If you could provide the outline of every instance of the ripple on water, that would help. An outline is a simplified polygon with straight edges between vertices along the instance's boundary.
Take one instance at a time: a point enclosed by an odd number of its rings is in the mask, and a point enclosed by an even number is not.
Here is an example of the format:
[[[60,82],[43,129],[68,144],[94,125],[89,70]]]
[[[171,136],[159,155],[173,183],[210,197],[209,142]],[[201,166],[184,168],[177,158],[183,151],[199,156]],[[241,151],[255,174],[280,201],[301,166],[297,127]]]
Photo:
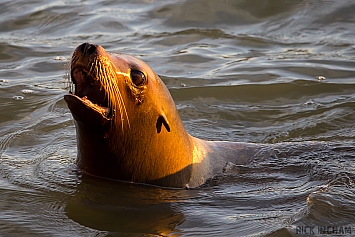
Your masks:
[[[0,199],[3,200],[0,205],[0,229],[2,233],[14,233],[18,236],[38,236],[57,234],[61,236],[71,236],[72,227],[77,228],[82,235],[86,236],[93,231],[70,220],[65,214],[65,207],[71,196],[75,193],[77,186],[80,182],[81,173],[77,168],[74,161],[76,152],[73,125],[70,117],[63,112],[62,103],[48,94],[46,100],[37,97],[36,104],[46,105],[38,109],[26,108],[27,104],[17,105],[23,110],[32,110],[31,116],[20,118],[18,127],[14,126],[1,127],[1,131],[6,134],[0,138],[0,175],[2,176],[0,184]],[[10,106],[6,110],[10,112],[17,109]],[[58,232],[59,228],[63,232]]]

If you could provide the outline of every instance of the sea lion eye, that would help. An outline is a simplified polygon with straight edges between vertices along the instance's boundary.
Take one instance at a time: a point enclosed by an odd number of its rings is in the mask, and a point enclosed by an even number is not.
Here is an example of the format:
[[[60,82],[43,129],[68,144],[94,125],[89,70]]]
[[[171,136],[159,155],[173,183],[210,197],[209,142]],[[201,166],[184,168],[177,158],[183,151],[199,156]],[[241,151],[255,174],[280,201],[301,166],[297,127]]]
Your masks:
[[[143,85],[146,81],[146,77],[144,73],[138,70],[131,70],[131,79],[133,83],[137,86],[139,86]]]

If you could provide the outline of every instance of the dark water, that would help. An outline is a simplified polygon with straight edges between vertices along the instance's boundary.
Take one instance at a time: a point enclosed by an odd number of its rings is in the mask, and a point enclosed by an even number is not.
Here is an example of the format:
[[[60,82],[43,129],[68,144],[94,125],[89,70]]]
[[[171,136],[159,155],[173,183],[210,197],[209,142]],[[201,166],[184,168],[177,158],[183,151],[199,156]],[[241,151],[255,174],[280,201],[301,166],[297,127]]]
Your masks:
[[[24,1],[2,1],[0,8],[0,236],[276,236],[296,236],[323,235],[320,231],[330,225],[329,236],[345,232],[346,236],[355,235],[355,143],[354,121],[355,117],[355,3],[351,0],[286,0],[156,1],[152,0],[118,1]],[[230,170],[203,187],[192,190],[172,190],[97,179],[84,175],[75,167],[76,147],[74,126],[71,115],[62,97],[68,90],[67,63],[74,48],[86,41],[103,45],[107,50],[132,54],[146,61],[161,77],[170,89],[187,130],[193,135],[204,139],[276,144],[248,165],[231,167]]]

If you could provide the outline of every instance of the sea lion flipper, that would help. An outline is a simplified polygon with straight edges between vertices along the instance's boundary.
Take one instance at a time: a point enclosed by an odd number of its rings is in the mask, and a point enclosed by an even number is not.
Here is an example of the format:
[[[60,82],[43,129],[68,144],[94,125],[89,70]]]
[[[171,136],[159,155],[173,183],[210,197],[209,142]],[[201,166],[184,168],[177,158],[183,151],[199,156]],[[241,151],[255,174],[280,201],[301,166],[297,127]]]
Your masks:
[[[161,128],[163,124],[164,125],[167,131],[170,132],[170,127],[168,123],[165,115],[160,115],[158,118],[156,123],[157,133],[160,133],[161,132]]]

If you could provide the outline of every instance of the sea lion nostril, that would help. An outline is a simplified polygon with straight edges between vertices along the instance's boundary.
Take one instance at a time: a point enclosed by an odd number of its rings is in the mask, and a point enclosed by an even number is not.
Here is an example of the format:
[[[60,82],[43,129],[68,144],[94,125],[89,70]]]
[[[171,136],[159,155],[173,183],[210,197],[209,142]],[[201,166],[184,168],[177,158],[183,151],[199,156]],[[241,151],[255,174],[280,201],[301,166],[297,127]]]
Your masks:
[[[93,54],[96,50],[96,46],[91,44],[90,43],[87,47],[86,52],[88,55]]]
[[[80,45],[79,48],[80,52],[85,54],[89,54],[87,55],[93,54],[96,50],[96,46],[92,44],[88,43],[84,43]]]
[[[79,48],[80,52],[85,53],[85,49],[87,48],[88,43],[84,43],[80,45]]]

